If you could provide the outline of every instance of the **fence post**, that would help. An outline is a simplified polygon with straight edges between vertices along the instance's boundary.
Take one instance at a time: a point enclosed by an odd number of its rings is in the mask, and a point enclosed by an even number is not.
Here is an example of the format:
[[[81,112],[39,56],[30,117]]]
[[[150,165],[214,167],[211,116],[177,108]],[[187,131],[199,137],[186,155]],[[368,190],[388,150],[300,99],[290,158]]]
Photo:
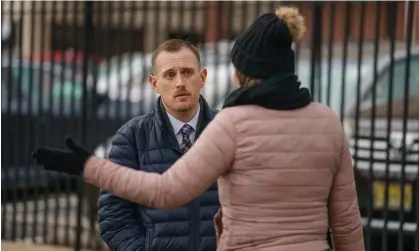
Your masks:
[[[310,89],[313,100],[315,100],[315,95],[318,90],[319,92],[318,97],[320,97],[321,88],[321,82],[317,81],[319,87],[316,91],[316,85],[315,87],[316,74],[320,74],[317,77],[320,81],[321,65],[321,58],[322,52],[321,54],[322,40],[322,13],[323,3],[319,2],[312,2],[312,19],[311,50],[311,60]]]
[[[310,89],[313,101],[315,101],[317,94],[318,99],[317,101],[322,102],[321,91],[322,93],[322,84],[321,80],[322,66],[322,41],[323,31],[322,22],[323,8],[324,6],[322,2],[312,2],[312,24],[311,31],[312,29],[311,40],[311,55],[310,78]],[[333,245],[330,231],[328,231],[327,237],[330,248]],[[318,86],[316,87],[316,82]],[[327,87],[330,88],[330,86]]]
[[[86,146],[87,140],[87,116],[88,110],[87,103],[87,81],[89,58],[90,47],[92,39],[93,27],[93,17],[92,19],[93,11],[93,1],[84,1],[84,37],[83,60],[83,84],[82,107],[82,114],[80,123],[81,125],[81,141],[82,145]],[[77,215],[76,236],[76,240],[75,251],[81,251],[81,241],[82,225],[81,218],[82,220],[83,198],[84,184],[83,180],[79,180],[77,186],[78,200]]]

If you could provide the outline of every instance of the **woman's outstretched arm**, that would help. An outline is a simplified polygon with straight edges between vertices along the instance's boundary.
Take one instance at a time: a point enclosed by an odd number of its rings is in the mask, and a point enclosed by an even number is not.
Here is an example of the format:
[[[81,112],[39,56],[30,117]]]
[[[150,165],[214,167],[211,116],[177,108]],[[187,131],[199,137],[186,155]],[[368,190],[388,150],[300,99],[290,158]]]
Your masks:
[[[90,157],[86,163],[83,175],[86,182],[93,184],[124,199],[140,204],[155,208],[163,208],[168,209],[181,206],[189,202],[201,194],[207,189],[224,173],[232,166],[234,160],[236,148],[235,128],[225,113],[219,112],[210,124],[204,130],[195,143],[184,156],[174,163],[175,164],[162,174],[140,171],[128,168],[98,157]]]

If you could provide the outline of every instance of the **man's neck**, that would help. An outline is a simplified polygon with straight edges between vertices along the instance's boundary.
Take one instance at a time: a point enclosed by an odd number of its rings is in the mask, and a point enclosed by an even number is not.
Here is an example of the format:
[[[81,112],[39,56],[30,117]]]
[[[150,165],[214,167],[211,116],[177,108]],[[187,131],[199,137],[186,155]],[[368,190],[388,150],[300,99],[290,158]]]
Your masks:
[[[166,106],[163,101],[163,104],[167,112],[176,119],[185,123],[189,122],[194,117],[197,112],[199,108],[199,104],[197,104],[191,109],[187,111],[181,112],[175,111]]]

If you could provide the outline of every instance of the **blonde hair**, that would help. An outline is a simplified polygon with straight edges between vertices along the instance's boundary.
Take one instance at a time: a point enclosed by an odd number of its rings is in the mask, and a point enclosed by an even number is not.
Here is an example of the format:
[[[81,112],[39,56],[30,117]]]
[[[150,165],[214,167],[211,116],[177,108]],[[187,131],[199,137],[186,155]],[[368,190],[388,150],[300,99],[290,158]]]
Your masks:
[[[306,30],[305,22],[304,18],[296,7],[290,7],[282,6],[275,9],[275,15],[280,18],[284,22],[285,22],[292,38],[292,42],[297,42],[302,39]],[[236,75],[238,79],[239,83],[241,87],[246,88],[258,83],[262,80],[260,79],[252,78],[236,70]]]
[[[240,87],[245,88],[251,87],[252,85],[256,84],[262,80],[260,79],[258,79],[247,76],[244,74],[240,72],[236,69],[236,71],[235,73],[239,83]]]

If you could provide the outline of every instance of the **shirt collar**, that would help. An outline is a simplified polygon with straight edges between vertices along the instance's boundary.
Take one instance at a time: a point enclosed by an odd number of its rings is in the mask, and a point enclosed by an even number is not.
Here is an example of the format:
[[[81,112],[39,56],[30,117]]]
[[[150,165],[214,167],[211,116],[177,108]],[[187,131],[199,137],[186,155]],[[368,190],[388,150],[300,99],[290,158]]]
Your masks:
[[[200,110],[200,106],[198,106],[198,109],[196,113],[192,119],[189,122],[185,123],[177,119],[171,115],[167,112],[168,117],[173,129],[175,135],[177,135],[180,131],[184,124],[188,124],[189,125],[196,131],[198,121]]]

